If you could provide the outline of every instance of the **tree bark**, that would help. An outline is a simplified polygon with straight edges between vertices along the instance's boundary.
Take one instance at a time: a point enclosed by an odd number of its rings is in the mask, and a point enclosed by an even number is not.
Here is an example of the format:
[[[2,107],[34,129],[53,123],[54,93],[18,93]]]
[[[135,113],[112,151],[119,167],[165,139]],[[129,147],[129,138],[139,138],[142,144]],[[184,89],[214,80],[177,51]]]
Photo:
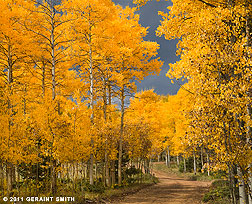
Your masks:
[[[179,155],[177,155],[177,166],[181,165],[180,164]]]
[[[109,186],[107,187],[111,186],[110,178],[109,171],[109,166],[108,155],[106,151],[105,156],[105,182],[106,186]]]
[[[194,171],[195,176],[197,171],[196,163],[196,159],[195,150],[193,150],[193,157]]]
[[[229,182],[230,180],[229,184],[230,196],[231,194],[230,198],[231,197],[232,204],[237,204],[237,200],[235,190],[236,186],[235,185],[235,180],[233,168],[230,164],[228,164],[228,168]]]
[[[7,186],[7,195],[10,196],[11,196],[12,188],[13,190],[12,186],[13,188],[12,177],[12,164],[8,162],[7,162],[6,166],[6,170]]]
[[[91,30],[91,25],[89,25],[89,60],[89,65],[90,83],[90,103],[91,115],[90,120],[91,118],[91,124],[94,125],[94,84],[93,67],[92,49],[91,44],[92,39]],[[90,169],[89,173],[90,184],[92,185],[94,184],[93,173],[94,158],[92,150],[91,149],[90,158]],[[91,134],[91,143],[92,149],[94,145],[93,137]],[[92,134],[94,133],[90,133]]]
[[[11,46],[9,41],[8,50],[8,63],[7,78],[9,87],[10,95],[12,95],[12,91],[13,75],[13,64]],[[6,164],[6,169],[7,187],[7,193],[9,196],[12,190],[13,183],[12,182],[12,165],[11,163],[7,161]],[[11,128],[12,130],[13,122],[12,116],[13,114],[12,105],[10,99],[8,99],[9,118],[9,122],[8,127],[9,131],[8,146],[8,148],[10,144],[9,143],[11,139],[12,133]]]
[[[184,163],[184,174],[186,171],[186,160],[185,156],[183,157]]]
[[[122,144],[123,140],[124,126],[124,115],[125,111],[124,102],[125,98],[124,87],[123,85],[121,92],[121,122],[120,133],[119,144],[119,148],[118,165],[118,184],[121,185],[122,183]]]
[[[203,147],[201,145],[201,168],[203,168],[204,164],[203,151]]]
[[[51,24],[50,22],[51,28],[50,27],[51,47],[51,62],[52,68],[51,72],[52,78],[52,100],[55,100],[56,94],[56,66],[55,47],[55,19],[56,11],[55,6],[53,0],[50,0],[50,16]],[[53,150],[51,149],[52,164],[51,167],[51,177],[52,181],[51,190],[53,195],[55,195],[57,191],[57,179],[56,164],[56,160],[57,159],[53,158],[52,153]],[[53,136],[52,147],[53,149],[54,138],[55,140],[55,135],[53,132]]]
[[[111,185],[114,186],[116,181],[115,176],[115,161],[113,161],[115,160],[111,161]]]
[[[111,182],[109,172],[110,171],[109,168],[109,164],[108,147],[108,135],[105,135],[105,185],[109,187],[110,185],[111,187]],[[103,112],[105,123],[106,125],[107,123],[107,97],[106,80],[104,75],[103,80]]]
[[[210,162],[208,150],[206,154],[207,158],[207,173],[209,177],[210,175]]]
[[[243,178],[243,174],[241,168],[239,167],[237,167],[238,178],[239,184],[239,198],[240,204],[248,204],[248,201],[246,193],[245,183]]]
[[[0,168],[0,172],[1,186],[1,190],[2,188],[1,192],[1,196],[5,195],[4,194],[4,174],[3,163],[1,159]]]
[[[166,164],[169,168],[170,166],[170,154],[169,147],[168,145],[166,152]]]
[[[56,159],[53,159],[52,170],[51,176],[52,182],[51,188],[53,196],[54,195],[55,195],[57,191],[57,174],[56,169],[57,163]]]
[[[252,21],[251,11],[247,11],[246,18],[246,34],[247,46],[246,44],[247,50],[247,54],[246,58],[247,60],[251,59],[251,54],[249,50],[249,47],[250,49],[252,45],[251,41]],[[248,192],[249,190],[248,199],[248,203],[251,204],[252,204],[252,173],[249,173],[248,176]],[[252,133],[252,129],[248,124],[247,126],[247,142],[251,147]],[[249,117],[251,121],[252,118],[252,109],[251,104],[248,104],[247,107],[247,114]],[[251,98],[252,91],[250,87],[248,93],[249,98]],[[249,164],[248,168],[248,172],[250,170],[252,170],[252,164]],[[246,8],[249,8],[249,1],[246,1]],[[250,66],[250,70],[251,72],[251,68]]]

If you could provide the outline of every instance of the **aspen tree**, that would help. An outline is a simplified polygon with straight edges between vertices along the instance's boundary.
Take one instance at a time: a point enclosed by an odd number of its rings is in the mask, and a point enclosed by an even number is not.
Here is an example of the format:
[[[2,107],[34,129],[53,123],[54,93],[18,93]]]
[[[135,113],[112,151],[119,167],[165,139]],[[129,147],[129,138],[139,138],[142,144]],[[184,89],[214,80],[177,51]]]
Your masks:
[[[39,49],[38,52],[45,56],[38,56],[41,60],[42,82],[42,95],[45,95],[45,80],[46,66],[50,71],[50,83],[51,87],[50,91],[51,95],[51,101],[53,106],[57,106],[57,110],[56,112],[60,118],[62,112],[60,103],[60,98],[59,96],[65,93],[64,89],[57,88],[60,86],[64,87],[62,83],[63,78],[66,76],[67,68],[63,66],[62,62],[64,62],[65,58],[66,43],[67,41],[65,33],[66,25],[69,20],[65,18],[65,14],[61,15],[60,13],[64,4],[59,5],[56,0],[46,0],[42,2],[31,1],[38,4],[36,5],[38,6],[30,7],[24,4],[24,8],[28,11],[30,11],[30,16],[24,21],[19,22],[25,27],[25,29],[33,35],[35,42],[39,42],[42,46],[43,53]],[[47,141],[52,144],[50,148],[51,170],[51,190],[54,195],[57,191],[57,159],[55,155],[54,143],[58,135],[56,135],[57,130],[53,129],[50,134],[51,134],[50,139]],[[30,21],[29,17],[37,20],[34,21]],[[31,56],[38,66],[37,60]],[[49,128],[53,128],[53,125],[49,124]]]
[[[17,22],[28,14],[20,6],[21,1],[17,1],[15,5],[12,1],[1,1],[1,13],[0,17],[1,21],[0,26],[0,53],[1,91],[6,94],[1,94],[1,100],[2,106],[1,117],[6,117],[2,121],[2,125],[5,123],[2,133],[2,141],[8,146],[2,145],[2,156],[1,160],[6,162],[7,192],[10,193],[15,179],[15,166],[22,157],[18,152],[21,152],[22,148],[24,148],[24,140],[20,136],[24,134],[24,128],[21,128],[19,122],[21,124],[25,113],[25,99],[19,96],[19,94],[24,97],[22,88],[19,88],[19,84],[25,84],[24,72],[26,72],[24,67],[25,53],[29,51],[28,44],[30,43],[29,38],[25,38],[25,33]],[[15,149],[18,142],[20,145],[19,149]],[[20,110],[17,109],[23,106],[24,107]],[[16,127],[18,131],[15,131]]]
[[[213,149],[220,160],[225,161],[227,165],[234,166],[238,165],[244,168],[251,161],[246,156],[250,150],[244,139],[245,134],[243,121],[248,122],[248,118],[246,118],[246,107],[250,100],[246,93],[249,88],[248,78],[249,74],[247,67],[248,62],[244,56],[245,51],[244,44],[246,41],[246,10],[244,6],[245,1],[233,2],[235,1],[197,1],[193,2],[189,1],[180,4],[180,1],[175,0],[173,5],[170,9],[169,15],[159,12],[163,16],[163,20],[157,31],[158,35],[163,35],[168,39],[183,37],[179,44],[179,54],[181,54],[181,60],[171,66],[170,74],[178,78],[184,76],[189,79],[190,87],[190,91],[198,95],[194,113],[202,118],[197,117],[196,121],[207,121],[204,125],[208,128],[204,130],[198,126],[194,140],[199,141],[200,135],[212,141],[212,146],[208,146],[209,149]],[[243,158],[238,161],[234,159],[238,157]],[[243,147],[243,153],[239,150]],[[222,166],[219,163],[218,167]],[[210,132],[214,133],[212,136]],[[243,176],[242,178],[247,179]]]
[[[146,76],[154,73],[158,73],[162,64],[158,59],[150,59],[156,56],[158,47],[158,43],[145,41],[144,42],[143,38],[147,33],[147,29],[140,26],[138,22],[139,20],[139,16],[134,14],[134,9],[127,8],[122,11],[121,16],[122,22],[118,24],[123,25],[118,33],[118,39],[117,43],[121,46],[117,58],[117,68],[115,78],[117,87],[119,88],[118,95],[120,102],[121,118],[121,122],[119,144],[118,172],[118,182],[121,186],[122,178],[122,168],[121,170],[123,152],[122,145],[123,141],[124,127],[125,103],[126,96],[127,92],[133,92],[135,88],[134,82],[131,80],[142,80]]]
[[[73,35],[76,39],[76,43],[72,45],[73,49],[78,48],[74,51],[75,59],[74,64],[79,66],[84,78],[89,85],[89,96],[91,113],[90,117],[91,123],[95,126],[94,119],[95,121],[94,108],[95,102],[97,95],[97,87],[95,84],[98,80],[97,74],[99,73],[98,67],[102,66],[102,61],[100,43],[105,40],[106,36],[103,32],[105,30],[101,29],[110,21],[111,17],[115,15],[115,6],[113,6],[112,2],[105,0],[101,2],[95,0],[91,1],[68,1],[69,8],[69,12],[71,12],[75,20],[73,29],[74,31]],[[90,171],[89,171],[90,182],[91,186],[94,182],[93,177],[93,171],[94,149],[93,147],[90,153]],[[91,146],[94,147],[94,139],[91,135]]]

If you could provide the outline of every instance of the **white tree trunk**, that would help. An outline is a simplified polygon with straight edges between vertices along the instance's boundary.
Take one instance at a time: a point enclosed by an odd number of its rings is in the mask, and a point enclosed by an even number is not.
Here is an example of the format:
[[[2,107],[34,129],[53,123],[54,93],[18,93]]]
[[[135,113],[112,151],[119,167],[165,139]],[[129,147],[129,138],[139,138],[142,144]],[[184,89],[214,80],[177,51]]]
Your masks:
[[[193,151],[193,157],[194,171],[195,176],[197,171],[196,162],[196,158],[195,151]]]
[[[124,86],[122,87],[121,96],[121,124],[120,133],[119,144],[119,148],[118,165],[118,184],[121,185],[122,183],[122,144],[123,140],[124,126],[124,115],[125,109],[124,105],[125,95],[124,90]]]
[[[186,160],[184,155],[183,159],[184,163],[184,174],[186,171]]]
[[[93,65],[92,50],[91,43],[92,39],[91,34],[91,25],[89,25],[89,45],[89,62],[90,86],[90,103],[91,115],[90,119],[91,121],[91,125],[94,125],[94,84],[93,69]],[[91,149],[90,158],[90,169],[89,174],[90,184],[93,185],[94,183],[93,172],[94,158],[92,150]],[[93,149],[94,144],[93,137],[91,134],[91,145]]]
[[[245,184],[243,177],[242,171],[241,171],[240,167],[237,167],[238,180],[239,184],[239,198],[240,204],[245,204],[249,203],[247,201],[247,197],[246,193]]]
[[[247,51],[247,57],[246,55],[247,60],[250,60],[251,58],[251,52],[249,51],[249,47],[250,49],[252,45],[251,38],[251,33],[252,29],[251,27],[252,21],[251,17],[252,19],[251,13],[247,11],[246,20],[246,33],[247,47],[246,45]],[[249,204],[252,204],[252,172],[248,177],[248,186],[249,190],[248,201]],[[252,138],[251,139],[252,135],[251,132],[252,132],[251,128],[248,124],[247,126],[247,143],[250,143]],[[248,104],[247,107],[247,114],[249,117],[251,121],[252,118],[252,111],[251,104]],[[251,3],[249,0],[245,2],[245,7],[248,8],[249,8],[249,3]],[[252,164],[249,164],[248,172],[252,167]],[[248,93],[249,97],[251,97],[251,93]],[[250,90],[251,92],[251,87]]]
[[[201,168],[203,168],[204,164],[203,151],[203,147],[201,145]]]
[[[209,153],[208,152],[206,153],[207,157],[207,173],[209,177],[210,175],[210,164]]]
[[[169,168],[170,166],[170,154],[169,147],[168,145],[166,152],[165,150],[166,156],[166,164]]]
[[[168,155],[166,150],[165,152],[165,161],[167,167],[168,165]]]

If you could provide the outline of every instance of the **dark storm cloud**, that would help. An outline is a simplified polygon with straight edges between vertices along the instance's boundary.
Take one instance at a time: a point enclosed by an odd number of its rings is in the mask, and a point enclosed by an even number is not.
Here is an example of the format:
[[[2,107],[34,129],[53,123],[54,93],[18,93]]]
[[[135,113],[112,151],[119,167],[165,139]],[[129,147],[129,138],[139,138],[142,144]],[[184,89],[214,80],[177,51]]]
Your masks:
[[[157,37],[155,33],[156,33],[156,29],[160,24],[161,16],[158,15],[158,11],[163,11],[168,12],[167,7],[173,4],[169,1],[163,1],[165,0],[158,1],[154,0],[149,2],[138,11],[140,15],[140,23],[145,27],[149,27],[148,31],[149,31],[148,35],[147,35],[144,40],[155,41],[160,45],[159,56],[162,61],[164,61],[164,66],[163,64],[162,70],[159,75],[151,76],[145,78],[141,83],[137,83],[138,91],[152,88],[156,90],[154,91],[159,94],[176,94],[179,88],[179,84],[172,84],[170,79],[165,76],[169,68],[169,63],[173,63],[180,59],[176,54],[176,48],[177,40],[171,40],[169,41],[164,39],[164,37]],[[123,6],[134,6],[132,3],[133,0],[114,0],[112,1]]]

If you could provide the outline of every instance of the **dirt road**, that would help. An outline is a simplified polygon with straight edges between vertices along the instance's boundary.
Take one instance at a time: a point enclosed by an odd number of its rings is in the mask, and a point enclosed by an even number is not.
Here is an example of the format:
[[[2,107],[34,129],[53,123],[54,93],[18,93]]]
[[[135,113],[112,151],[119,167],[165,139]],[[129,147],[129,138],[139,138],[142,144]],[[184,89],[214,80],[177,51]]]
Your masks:
[[[116,201],[116,203],[125,204],[148,204],[152,203],[159,204],[196,204],[201,203],[202,198],[203,194],[207,189],[210,184],[210,182],[193,181],[189,181],[185,179],[172,176],[162,172],[154,172],[159,179],[160,183],[157,184],[145,189],[141,190],[135,194],[127,196],[121,201]]]

